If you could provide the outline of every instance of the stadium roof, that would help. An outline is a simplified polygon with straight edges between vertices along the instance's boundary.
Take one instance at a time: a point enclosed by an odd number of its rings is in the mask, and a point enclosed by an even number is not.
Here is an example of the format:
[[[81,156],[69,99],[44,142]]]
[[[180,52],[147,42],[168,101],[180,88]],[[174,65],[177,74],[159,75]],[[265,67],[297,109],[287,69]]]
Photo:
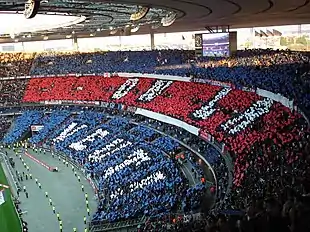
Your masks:
[[[45,15],[60,15],[71,19],[56,25],[49,25],[49,28],[32,26],[30,30],[27,22],[19,24],[25,25],[23,30],[12,29],[11,31],[0,31],[0,42],[12,42],[12,39],[17,39],[21,41],[40,40],[44,39],[60,39],[69,38],[74,34],[78,37],[101,36],[116,35],[143,34],[148,33],[152,30],[157,33],[187,31],[192,30],[205,30],[207,26],[224,25],[229,25],[233,28],[260,26],[280,25],[310,23],[310,0],[283,0],[279,1],[269,0],[254,1],[244,0],[210,0],[206,1],[200,0],[123,0],[119,1],[95,0],[41,0],[40,8],[38,13]],[[25,0],[0,0],[0,12],[14,14],[22,14],[25,7]],[[32,19],[28,19],[30,24],[31,21],[44,21],[37,16]],[[0,24],[6,24],[5,21]]]

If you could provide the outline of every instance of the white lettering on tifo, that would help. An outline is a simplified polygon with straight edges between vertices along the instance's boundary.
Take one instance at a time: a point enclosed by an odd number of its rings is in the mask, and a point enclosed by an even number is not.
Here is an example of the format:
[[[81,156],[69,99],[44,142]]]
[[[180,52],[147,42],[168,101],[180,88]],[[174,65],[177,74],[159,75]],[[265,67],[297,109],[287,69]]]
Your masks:
[[[224,88],[216,94],[214,98],[205,105],[203,106],[199,109],[194,112],[193,111],[193,116],[197,118],[198,119],[206,119],[212,115],[216,110],[215,105],[218,101],[226,96],[231,90],[231,88]]]
[[[160,172],[162,171],[156,171],[158,172],[154,173],[147,177],[137,182],[131,183],[129,186],[130,192],[132,192],[138,189],[142,189],[155,182],[156,183],[165,179],[166,177]],[[119,196],[119,195],[123,195],[124,191],[120,188],[118,188],[115,192],[110,195],[110,198],[113,199]]]
[[[109,132],[105,130],[101,129],[97,129],[95,132],[89,135],[85,138],[77,142],[73,143],[69,145],[70,148],[75,150],[78,151],[82,151],[86,149],[87,147],[88,146],[83,143],[88,142],[92,142],[97,138],[102,139],[109,134]]]
[[[238,117],[231,119],[230,119],[225,123],[221,125],[222,129],[224,129],[224,131],[228,131],[229,134],[235,134],[243,130],[261,116],[269,112],[273,104],[273,100],[268,98],[264,98],[266,99],[260,100],[255,103],[242,114],[241,113]]]
[[[102,148],[98,150],[96,150],[91,154],[88,156],[88,160],[90,161],[101,162],[102,160],[103,159],[122,149],[131,145],[132,145],[132,143],[123,139],[117,138],[117,139],[108,144]]]
[[[157,80],[154,85],[150,88],[143,94],[137,99],[144,102],[148,102],[152,100],[158,96],[173,83],[173,81]]]
[[[128,79],[125,83],[120,86],[112,96],[112,99],[119,99],[125,96],[138,84],[139,80],[140,79],[136,78],[134,79]]]
[[[82,129],[87,127],[87,125],[84,125],[84,124],[76,128],[75,127],[79,124],[74,122],[72,123],[57,137],[52,140],[55,142],[57,142],[65,140],[66,138],[72,135],[78,131]]]
[[[135,164],[135,166],[138,166],[143,162],[147,161],[151,159],[148,155],[147,157],[147,153],[141,149],[137,149],[139,150],[134,151],[134,153],[128,156],[128,158],[122,162],[123,163],[117,165],[114,167],[110,167],[106,170],[105,170],[103,175],[105,179],[117,172],[132,164]]]

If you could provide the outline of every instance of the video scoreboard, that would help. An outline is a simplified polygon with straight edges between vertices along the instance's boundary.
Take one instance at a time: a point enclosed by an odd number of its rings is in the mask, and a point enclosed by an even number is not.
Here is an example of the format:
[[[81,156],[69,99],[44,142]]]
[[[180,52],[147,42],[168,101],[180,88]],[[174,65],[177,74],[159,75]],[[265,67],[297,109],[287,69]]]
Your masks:
[[[195,48],[196,54],[197,56],[212,57],[228,57],[232,54],[237,50],[237,33],[235,32],[226,32],[222,33],[216,33],[200,34],[196,34],[195,37]]]

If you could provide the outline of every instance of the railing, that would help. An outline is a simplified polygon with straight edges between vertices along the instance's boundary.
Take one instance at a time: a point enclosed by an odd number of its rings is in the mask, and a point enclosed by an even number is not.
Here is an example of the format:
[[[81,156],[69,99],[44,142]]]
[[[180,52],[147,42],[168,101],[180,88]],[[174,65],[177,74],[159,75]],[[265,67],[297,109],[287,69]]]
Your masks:
[[[123,229],[136,228],[140,225],[142,225],[146,222],[147,218],[144,216],[143,217],[136,219],[131,219],[123,221],[111,223],[109,222],[92,222],[90,225],[90,231],[93,232],[98,232],[115,231]]]
[[[2,159],[4,162],[11,177],[13,181],[14,185],[14,186],[17,192],[17,188],[18,188],[16,184],[15,178],[10,168],[10,166],[6,156],[3,152],[0,152],[0,159],[2,156]],[[20,216],[15,205],[14,200],[12,196],[13,194],[11,190],[11,189],[10,187],[10,192],[11,192],[10,196],[14,209],[15,212],[18,218],[21,228],[21,232],[24,231],[23,224]],[[1,165],[1,158],[0,160],[0,167]]]

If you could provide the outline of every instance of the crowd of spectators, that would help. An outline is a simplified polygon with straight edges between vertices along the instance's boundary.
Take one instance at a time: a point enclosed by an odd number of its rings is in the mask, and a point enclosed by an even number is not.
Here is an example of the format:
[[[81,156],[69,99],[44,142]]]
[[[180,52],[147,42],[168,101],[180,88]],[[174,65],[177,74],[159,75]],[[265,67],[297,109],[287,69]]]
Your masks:
[[[2,53],[0,58],[1,70],[0,77],[6,76],[43,75],[68,74],[74,73],[87,74],[98,74],[120,72],[132,72],[165,74],[183,76],[189,76],[200,79],[208,79],[231,83],[238,87],[243,87],[260,88],[284,95],[306,110],[310,109],[309,57],[307,53],[293,52],[288,50],[278,51],[257,49],[253,50],[238,51],[234,56],[227,58],[212,58],[208,57],[200,58],[196,58],[194,51],[168,50],[159,51],[111,52],[79,53],[45,53],[41,54],[13,53]]]
[[[155,129],[162,131],[166,134],[171,136],[175,138],[192,149],[191,151],[187,150],[179,150],[177,157],[183,160],[185,157],[185,162],[190,162],[192,167],[192,171],[193,175],[199,179],[203,178],[207,173],[212,176],[213,175],[210,171],[208,165],[201,165],[204,163],[192,154],[196,152],[203,156],[209,165],[211,165],[217,179],[217,186],[209,186],[210,193],[217,195],[216,201],[216,205],[222,205],[226,195],[229,188],[229,182],[233,180],[229,180],[229,174],[231,174],[223,157],[220,151],[208,143],[208,142],[177,126],[155,120],[149,119],[147,117],[140,115],[136,115],[133,119],[134,121],[148,126]],[[207,206],[201,211],[207,212],[209,207]],[[210,202],[212,206],[212,202]]]
[[[214,137],[217,141],[225,144],[224,150],[231,152],[235,162],[234,184],[239,187],[246,177],[246,173],[250,166],[255,165],[247,160],[251,153],[257,154],[253,147],[269,147],[271,143],[279,149],[303,138],[308,126],[302,116],[279,103],[275,102],[268,98],[264,98],[254,93],[228,88],[198,83],[191,83],[176,81],[155,80],[150,78],[128,79],[120,77],[106,78],[72,77],[55,78],[31,79],[23,101],[36,102],[46,100],[77,100],[99,101],[119,103],[129,106],[139,107],[174,117],[196,126]],[[267,158],[261,160],[268,163],[272,152],[268,148],[264,153]],[[42,91],[43,87],[49,91]]]
[[[60,110],[62,111],[56,110],[50,113],[47,118],[51,121],[56,122],[54,123],[50,123],[44,124],[44,126],[40,131],[40,133],[37,133],[33,135],[30,139],[30,142],[34,144],[38,144],[43,143],[45,138],[49,133],[53,132],[53,130],[67,118],[71,115],[71,112],[66,110]]]
[[[14,121],[14,124],[10,130],[10,132],[5,135],[3,139],[3,143],[8,144],[12,144],[16,142],[26,134],[24,133],[29,133],[30,126],[33,125],[40,125],[42,122],[44,116],[43,112],[37,111],[26,111],[19,117]]]
[[[0,53],[0,77],[12,77],[27,76],[29,75],[33,60],[35,56],[35,53]]]
[[[7,118],[2,116],[0,116],[0,141],[2,140],[6,132],[7,132],[11,125],[12,119]]]
[[[303,137],[288,144],[284,144],[281,148],[269,141],[270,145],[254,146],[246,159],[250,164],[246,171],[247,178],[239,185],[235,185],[229,196],[225,200],[225,204],[215,210],[211,211],[208,217],[195,222],[180,218],[168,222],[143,225],[147,231],[257,231],[274,231],[276,227],[284,231],[308,231],[309,227],[306,219],[309,214],[309,208],[307,194],[310,190],[309,179],[309,142],[310,136],[306,133]],[[166,147],[166,153],[177,149],[177,144],[167,138],[160,136],[155,132],[144,126],[131,126],[125,118],[115,118],[107,121],[106,117],[94,112],[85,112],[79,115],[67,117],[69,113],[56,111],[47,116],[43,116],[38,112],[26,112],[24,119],[16,122],[21,122],[21,128],[29,127],[30,123],[25,119],[31,113],[31,118],[36,118],[36,122],[43,123],[49,128],[48,124],[53,124],[55,129],[48,130],[55,133],[47,133],[42,130],[42,137],[49,140],[39,139],[52,143],[61,137],[64,141],[59,140],[55,145],[58,149],[66,152],[78,162],[99,175],[99,182],[102,193],[99,210],[94,219],[107,219],[112,221],[116,218],[128,218],[132,211],[120,211],[128,214],[118,214],[116,209],[123,206],[119,203],[103,196],[108,196],[112,198],[124,194],[123,189],[113,188],[105,184],[110,183],[115,184],[114,180],[125,179],[131,181],[125,173],[132,173],[133,169],[126,172],[127,168],[120,165],[116,165],[110,154],[120,157],[117,163],[121,164],[129,161],[121,157],[131,156],[125,150],[119,152],[119,148],[128,148],[128,152],[135,148],[144,150],[148,155],[140,156],[141,167],[150,160],[141,161],[147,157],[156,157],[156,163],[160,162],[161,153],[155,153]],[[85,134],[76,132],[77,137],[68,139],[63,133],[66,128],[72,128],[65,133],[70,134],[74,128],[69,126],[78,122],[77,128],[83,132],[83,125],[88,126],[89,135],[85,137]],[[188,189],[185,194],[180,208],[186,211],[186,203],[194,207],[197,203],[193,197],[186,197],[186,193],[194,193],[200,186]],[[222,158],[214,151],[205,155],[216,171],[223,164],[215,165]],[[106,143],[89,143],[93,137],[99,142],[101,138]],[[197,149],[203,154],[203,146],[199,143]],[[59,121],[59,115],[63,115],[65,121]],[[115,175],[122,178],[110,178],[108,183],[107,178]],[[113,136],[103,133],[103,129],[110,132]],[[110,166],[122,171],[111,171]],[[147,142],[151,143],[151,147],[142,145]],[[11,136],[15,139],[21,136],[19,132],[16,136]],[[104,121],[106,123],[98,127],[98,123]],[[133,144],[125,144],[125,138]],[[132,186],[140,186],[138,181]],[[147,215],[157,215],[150,213],[142,212]],[[18,133],[12,128],[12,134]],[[187,143],[195,143],[191,139]],[[151,165],[147,165],[148,169],[142,168],[147,171]],[[137,202],[137,208],[142,208]],[[146,206],[147,211],[152,210]],[[135,201],[131,199],[131,203]]]
[[[283,51],[263,50],[259,49],[253,50],[238,51],[236,55],[228,58],[212,58],[208,57],[200,58],[196,58],[193,51],[168,50],[162,51],[126,52],[84,53],[80,53],[72,55],[67,55],[39,56],[35,61],[35,68],[32,69],[32,75],[47,75],[77,73],[88,74],[92,73],[101,74],[107,72],[128,72],[155,73],[169,75],[186,76],[190,76],[194,78],[216,80],[231,83],[238,87],[244,87],[259,88],[284,95],[309,111],[310,105],[309,58],[308,53],[292,52],[287,50]]]
[[[93,111],[86,111],[76,115],[66,111],[59,111],[55,110],[44,115],[42,111],[28,111],[16,119],[13,127],[2,141],[7,144],[13,143],[24,137],[23,133],[30,129],[30,125],[36,124],[44,127],[30,138],[29,143],[37,144],[42,142],[59,152],[63,152],[76,162],[83,166],[87,174],[97,179],[99,191],[99,203],[98,210],[93,219],[97,221],[107,221],[111,222],[144,216],[155,216],[177,210],[189,211],[199,209],[201,202],[206,190],[206,186],[200,183],[190,186],[187,179],[181,171],[178,163],[173,158],[173,154],[179,149],[180,144],[168,137],[160,134],[148,127],[131,123],[125,117],[108,117],[104,113]]]
[[[199,225],[206,231],[274,231],[277,227],[284,231],[307,231],[309,227],[305,219],[309,214],[309,203],[306,194],[309,194],[309,131],[305,120],[299,113],[267,98],[262,97],[252,92],[237,90],[242,87],[261,88],[286,96],[308,113],[310,106],[309,56],[298,52],[262,50],[248,50],[238,52],[235,56],[228,58],[195,58],[192,51],[113,52],[57,55],[41,55],[34,60],[31,75],[48,75],[78,73],[82,74],[124,72],[154,73],[184,76],[190,76],[195,79],[209,79],[232,83],[236,88],[226,88],[199,83],[136,78],[128,79],[121,77],[106,78],[98,76],[32,78],[29,83],[18,80],[0,81],[0,99],[2,104],[18,104],[26,86],[23,102],[32,102],[62,100],[73,100],[100,101],[138,107],[161,113],[181,120],[198,127],[209,136],[207,140],[215,140],[223,144],[222,152],[229,152],[234,163],[233,189],[227,195],[226,188],[229,184],[227,168],[223,159],[213,148],[198,145],[197,150],[204,155],[219,177],[218,190],[218,200],[225,202],[217,206],[208,219],[203,219]],[[162,157],[162,150],[169,155],[177,149],[173,141],[142,126],[136,127],[119,119],[107,121],[104,115],[81,114],[65,122],[70,130],[77,130],[74,141],[61,136],[61,127],[53,126],[47,127],[45,135],[33,137],[33,142],[43,142],[48,134],[61,140],[49,140],[51,145],[60,150],[87,167],[89,171],[100,173],[99,183],[102,191],[113,190],[112,197],[102,199],[101,212],[95,215],[97,219],[115,220],[119,218],[128,218],[141,212],[134,209],[143,208],[143,214],[152,215],[165,210],[159,205],[153,208],[135,202],[136,208],[128,208],[122,212],[117,211],[124,203],[129,204],[143,195],[143,190],[136,191],[141,195],[130,196],[132,189],[142,185],[137,179],[128,178],[129,169],[125,166],[117,166],[118,170],[117,175],[134,183],[130,188],[111,187],[119,184],[114,177],[116,170],[108,168],[116,164],[110,159],[110,150],[107,158],[95,149],[108,145],[109,140],[115,148],[115,154],[119,154],[119,163],[129,162],[125,157],[129,155],[126,143],[116,141],[128,141],[145,152],[138,155],[146,162],[141,162],[141,167],[156,159],[160,165],[154,167],[155,176],[143,169],[139,175],[140,180],[147,176],[156,184],[149,184],[152,191],[163,191],[159,179],[172,187],[171,191],[182,191],[188,187],[183,182],[182,173],[164,171],[175,168],[176,164]],[[20,122],[20,129],[13,128],[11,135],[4,137],[5,143],[10,143],[21,137],[28,126],[45,118],[36,112],[34,116],[28,115]],[[103,139],[92,145],[78,139],[87,131],[93,131],[95,138]],[[232,225],[222,214],[232,214],[236,211],[239,216],[237,224]],[[189,231],[187,226],[192,222],[174,223],[174,231]],[[24,75],[22,70],[15,69],[13,62],[8,67],[13,70],[1,76]],[[171,209],[177,200],[168,194],[165,199],[167,209]],[[65,113],[54,117],[53,121],[59,121],[59,125],[69,116]],[[89,159],[88,154],[97,151],[100,157]],[[145,198],[145,201],[156,202],[158,198]],[[119,153],[119,146],[125,146],[125,153]],[[195,202],[188,199],[184,201],[194,207]],[[125,197],[123,201],[114,200],[121,195]],[[194,193],[196,189],[186,191],[185,195]],[[29,60],[26,65],[29,72],[31,64]],[[7,94],[15,89],[16,95]],[[176,189],[176,184],[181,184],[181,189]],[[110,134],[123,136],[116,138]],[[96,127],[103,122],[102,128]],[[104,165],[100,164],[102,160],[106,161]],[[196,140],[191,138],[187,143]],[[109,173],[103,173],[107,168]]]
[[[25,80],[0,80],[0,106],[16,106],[20,105],[22,99],[27,85],[28,81],[24,79]]]
[[[178,50],[163,50],[161,51],[145,51],[125,52],[121,51],[115,52],[103,52],[87,53],[63,54],[59,55],[55,54],[51,55],[40,55],[34,62],[34,67],[31,71],[31,75],[40,75],[69,74],[73,73],[90,74],[96,73],[97,74],[101,74],[105,72],[140,72],[145,73],[149,72],[153,73],[156,67],[162,65],[175,65],[182,64],[188,60],[195,53]]]

